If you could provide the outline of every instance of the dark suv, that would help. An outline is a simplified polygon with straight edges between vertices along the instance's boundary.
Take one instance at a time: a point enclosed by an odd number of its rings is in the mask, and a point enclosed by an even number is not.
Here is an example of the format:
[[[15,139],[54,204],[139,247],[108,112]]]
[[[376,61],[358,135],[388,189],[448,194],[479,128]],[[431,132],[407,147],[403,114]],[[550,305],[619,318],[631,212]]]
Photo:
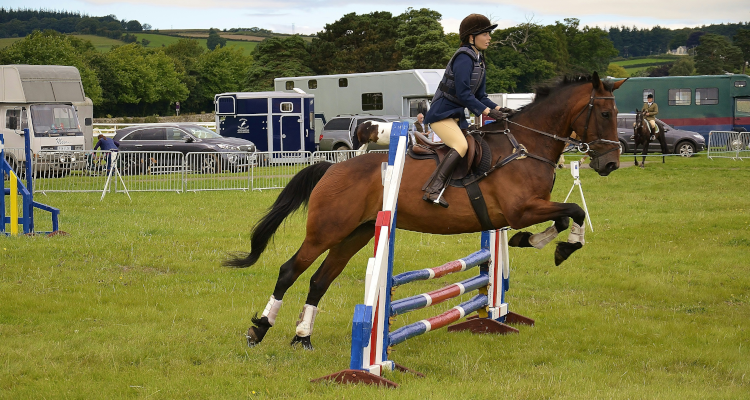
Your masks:
[[[117,130],[113,140],[119,143],[119,152],[161,152],[153,154],[138,153],[129,155],[121,154],[123,172],[140,173],[162,171],[168,168],[181,167],[183,160],[191,170],[207,173],[221,172],[223,170],[235,171],[248,166],[249,155],[241,153],[255,153],[256,147],[251,141],[237,138],[226,138],[207,128],[195,124],[183,123],[161,123],[133,126]],[[174,152],[185,154],[192,153],[187,158],[176,156]]]
[[[353,135],[357,126],[367,121],[388,122],[406,121],[410,122],[410,130],[413,129],[414,118],[406,118],[393,115],[374,116],[372,115],[339,115],[326,123],[319,138],[319,149],[323,151],[338,150],[357,150],[361,145]],[[387,149],[387,146],[383,146],[373,145],[372,149]]]
[[[685,157],[690,157],[696,152],[701,151],[705,149],[705,138],[696,132],[677,129],[665,123],[657,118],[658,123],[664,127],[667,147],[669,153],[679,154]],[[618,134],[623,153],[632,153],[635,147],[634,136],[635,113],[619,113],[617,123]],[[649,153],[654,152],[661,153],[661,146],[658,140],[652,140],[649,145]],[[642,148],[643,147],[639,147],[639,154]]]

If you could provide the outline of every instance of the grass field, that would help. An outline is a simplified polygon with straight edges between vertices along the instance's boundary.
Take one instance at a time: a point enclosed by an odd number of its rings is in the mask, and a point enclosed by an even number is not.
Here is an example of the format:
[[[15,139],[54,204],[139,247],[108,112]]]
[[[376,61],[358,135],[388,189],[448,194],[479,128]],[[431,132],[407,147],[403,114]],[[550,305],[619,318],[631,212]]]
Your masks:
[[[614,61],[611,63],[621,66],[632,76],[636,73],[647,68],[675,62],[679,58],[673,57],[665,57],[656,56],[652,57],[646,57],[632,58],[624,60]]]
[[[70,236],[0,238],[0,398],[116,398],[419,399],[734,399],[750,398],[750,273],[750,168],[745,161],[708,160],[703,155],[689,159],[671,157],[665,165],[655,159],[644,169],[628,167],[601,178],[589,169],[582,169],[582,183],[595,231],[587,231],[586,245],[561,266],[553,266],[553,249],[511,249],[511,284],[507,299],[512,310],[535,319],[536,327],[519,326],[521,334],[508,336],[452,334],[443,329],[397,345],[390,358],[427,375],[425,379],[393,371],[385,376],[402,385],[397,389],[308,383],[312,379],[347,368],[353,307],[362,301],[366,260],[372,252],[372,243],[353,259],[322,301],[313,336],[314,352],[289,347],[313,269],[308,270],[286,296],[274,329],[258,347],[246,348],[244,334],[254,313],[262,312],[276,280],[279,266],[297,251],[304,235],[304,213],[289,218],[256,266],[235,271],[219,266],[229,251],[249,250],[249,231],[279,192],[132,193],[132,202],[123,194],[110,194],[100,203],[98,193],[37,195],[34,200],[61,208],[61,226]],[[435,266],[478,250],[479,235],[440,236],[398,231],[395,272]],[[397,291],[397,298],[436,289],[474,274],[419,282]],[[395,328],[434,315],[457,304],[451,301],[398,317]],[[552,198],[561,202],[573,183],[568,171],[559,172]],[[37,212],[38,228],[49,229],[48,213]]]

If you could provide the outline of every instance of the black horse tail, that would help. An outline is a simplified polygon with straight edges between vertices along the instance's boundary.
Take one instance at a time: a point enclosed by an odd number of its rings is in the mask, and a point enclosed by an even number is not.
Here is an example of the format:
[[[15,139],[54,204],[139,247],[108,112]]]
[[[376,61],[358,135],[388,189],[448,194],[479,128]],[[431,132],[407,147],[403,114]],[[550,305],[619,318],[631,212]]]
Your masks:
[[[306,207],[313,189],[327,171],[334,164],[327,162],[321,162],[305,168],[294,176],[280,194],[274,203],[263,217],[254,227],[252,231],[250,253],[236,255],[225,261],[223,265],[229,267],[243,268],[251,266],[256,263],[262,253],[284,219],[295,211],[302,205]]]

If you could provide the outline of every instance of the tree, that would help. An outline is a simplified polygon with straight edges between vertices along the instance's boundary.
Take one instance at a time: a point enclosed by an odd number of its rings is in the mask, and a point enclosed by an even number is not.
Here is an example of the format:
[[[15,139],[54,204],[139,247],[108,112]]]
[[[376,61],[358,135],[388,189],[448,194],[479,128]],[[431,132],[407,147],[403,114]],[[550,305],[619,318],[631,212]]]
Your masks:
[[[700,39],[704,34],[705,36],[705,32],[699,31],[695,31],[690,34],[686,42],[686,46],[689,48],[693,48],[699,45],[700,43]]]
[[[681,46],[686,46],[688,38],[688,33],[686,32],[679,32],[675,34],[674,35],[669,43],[669,48],[670,50],[675,49]]]
[[[726,37],[713,34],[705,34],[700,39],[700,44],[695,49],[695,65],[696,69],[699,74],[710,75],[723,74],[729,72],[735,72],[740,68],[743,62],[742,51],[737,47],[732,45]]]
[[[25,38],[14,43],[0,51],[0,64],[60,65],[76,67],[79,71],[86,96],[92,99],[95,106],[102,102],[102,90],[97,72],[91,65],[90,61],[96,54],[95,48],[90,41],[86,41],[50,30],[44,32],[36,31]]]
[[[208,37],[207,42],[207,46],[209,50],[213,50],[219,47],[225,47],[227,39],[223,38],[219,35],[219,29],[210,28]]]
[[[97,34],[96,33],[100,25],[99,21],[93,18],[83,18],[76,26],[76,31],[83,33]]]
[[[310,67],[310,58],[305,41],[298,36],[294,35],[286,38],[278,37],[270,37],[258,44],[252,53],[254,61],[248,71],[244,86],[246,91],[260,91],[273,90],[273,82],[275,78],[314,75],[314,71]]]
[[[396,50],[402,53],[402,58],[398,65],[399,69],[430,68],[443,68],[449,60],[453,51],[445,40],[445,36],[440,22],[441,14],[435,11],[424,8],[417,10],[408,7],[406,12],[398,16],[399,24],[397,29],[398,37],[396,44]]]
[[[106,54],[100,65],[105,99],[103,108],[113,115],[150,115],[160,112],[166,112],[172,102],[186,100],[189,91],[181,81],[175,69],[175,63],[161,49],[155,50],[147,49],[135,43],[126,45],[115,47]]]
[[[689,76],[695,74],[695,64],[691,58],[686,56],[681,58],[674,63],[672,67],[669,71],[669,76]]]
[[[625,78],[630,77],[630,75],[625,69],[625,68],[619,65],[610,63],[608,67],[606,73],[607,76],[609,76],[617,78]]]
[[[143,28],[139,21],[135,20],[131,20],[127,22],[126,26],[126,30],[130,32],[138,32],[143,30]]]
[[[596,71],[606,71],[610,60],[618,54],[606,32],[599,28],[586,26],[581,30],[579,27],[579,20],[574,18],[565,18],[563,24],[556,22],[555,28],[561,33],[560,37],[565,39],[566,45],[570,58],[565,72],[572,73],[590,74]]]
[[[196,94],[200,73],[196,65],[200,56],[207,51],[197,40],[193,39],[181,38],[177,42],[163,48],[164,53],[173,60],[175,67],[180,79],[190,93],[189,97],[183,102],[181,102],[181,110],[184,112],[196,112],[205,109]]]
[[[198,78],[198,83],[190,95],[190,105],[197,110],[206,111],[213,109],[214,94],[230,92],[238,92],[243,90],[248,71],[252,63],[252,57],[244,54],[243,50],[235,46],[229,46],[215,49],[201,54],[196,61],[195,68]]]
[[[354,13],[347,14],[332,24],[326,24],[325,28],[312,41],[310,49],[312,67],[318,74],[351,73],[396,70],[401,57],[396,48],[398,18],[393,18],[390,12],[375,12],[368,14],[358,15]]]
[[[748,63],[750,63],[750,29],[739,30],[734,36],[733,39],[733,44],[741,50],[743,58],[744,64],[742,67],[742,73],[745,73]]]
[[[560,46],[560,42],[554,30],[531,22],[527,22],[517,26],[493,32],[491,48],[486,51],[487,67],[487,93],[500,92],[532,91],[535,85],[556,75],[558,63],[563,63],[567,56],[567,52],[564,46]]]

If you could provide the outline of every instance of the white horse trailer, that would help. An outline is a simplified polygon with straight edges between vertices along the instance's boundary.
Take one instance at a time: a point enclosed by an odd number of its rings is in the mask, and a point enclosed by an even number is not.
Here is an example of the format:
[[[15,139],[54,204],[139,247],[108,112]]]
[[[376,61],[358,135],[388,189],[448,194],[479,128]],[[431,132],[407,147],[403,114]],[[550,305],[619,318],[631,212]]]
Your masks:
[[[318,134],[326,122],[337,115],[350,114],[395,115],[409,117],[415,117],[420,113],[426,112],[444,73],[444,69],[414,69],[409,70],[296,77],[275,78],[275,90],[292,92],[296,89],[315,95],[315,117],[323,122],[315,125]]]

